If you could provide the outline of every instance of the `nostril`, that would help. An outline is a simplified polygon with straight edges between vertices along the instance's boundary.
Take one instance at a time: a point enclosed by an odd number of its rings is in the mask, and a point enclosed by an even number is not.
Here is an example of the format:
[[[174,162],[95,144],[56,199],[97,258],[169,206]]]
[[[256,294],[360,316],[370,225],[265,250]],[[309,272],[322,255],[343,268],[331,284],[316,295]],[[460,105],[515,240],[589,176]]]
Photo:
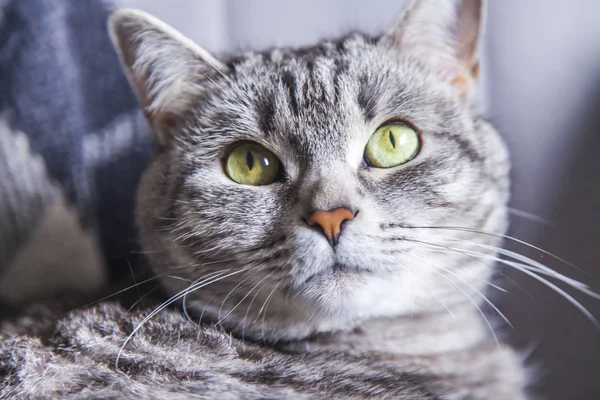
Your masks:
[[[340,234],[343,227],[353,220],[358,215],[358,211],[357,211],[353,214],[355,215],[351,218],[347,218],[343,219],[340,225]]]
[[[343,224],[347,223],[348,222],[353,220],[358,215],[359,211],[358,210],[352,215],[353,214],[349,214],[343,218],[342,223]]]

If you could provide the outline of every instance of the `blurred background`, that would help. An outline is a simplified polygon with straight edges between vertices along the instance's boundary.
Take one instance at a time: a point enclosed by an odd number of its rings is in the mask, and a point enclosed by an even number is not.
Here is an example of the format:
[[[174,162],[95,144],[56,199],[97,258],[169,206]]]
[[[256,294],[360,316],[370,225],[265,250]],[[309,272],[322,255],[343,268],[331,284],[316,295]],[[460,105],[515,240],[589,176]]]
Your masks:
[[[483,82],[480,93],[482,114],[500,130],[511,150],[513,169],[512,221],[509,235],[542,248],[578,266],[578,270],[549,256],[515,242],[506,242],[509,248],[527,255],[591,286],[596,292],[600,291],[600,3],[596,0],[575,0],[567,2],[558,0],[490,1],[483,54]],[[116,5],[140,8],[152,13],[178,29],[214,54],[226,54],[239,50],[281,46],[306,45],[353,30],[379,33],[389,26],[403,6],[403,0],[380,0],[368,2],[360,0],[307,0],[300,2],[286,2],[275,0],[117,0]],[[509,293],[493,296],[494,300],[516,328],[505,332],[507,340],[521,349],[537,380],[536,393],[547,399],[600,399],[600,330],[564,298],[535,281],[512,271],[503,271],[513,282],[506,280],[501,283]],[[570,292],[599,319],[600,301]],[[91,272],[81,284],[91,286],[105,278],[101,272]],[[3,285],[0,275],[0,294],[12,290]]]

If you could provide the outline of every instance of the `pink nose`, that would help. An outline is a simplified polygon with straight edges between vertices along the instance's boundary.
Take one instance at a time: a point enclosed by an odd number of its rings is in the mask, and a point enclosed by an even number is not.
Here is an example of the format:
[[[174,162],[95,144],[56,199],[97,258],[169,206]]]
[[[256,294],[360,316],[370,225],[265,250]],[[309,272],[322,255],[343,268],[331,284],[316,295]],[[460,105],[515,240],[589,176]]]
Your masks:
[[[337,244],[341,231],[341,226],[344,221],[352,221],[355,215],[348,208],[338,208],[330,211],[316,211],[311,214],[306,221],[309,226],[319,225],[328,241],[333,245]]]

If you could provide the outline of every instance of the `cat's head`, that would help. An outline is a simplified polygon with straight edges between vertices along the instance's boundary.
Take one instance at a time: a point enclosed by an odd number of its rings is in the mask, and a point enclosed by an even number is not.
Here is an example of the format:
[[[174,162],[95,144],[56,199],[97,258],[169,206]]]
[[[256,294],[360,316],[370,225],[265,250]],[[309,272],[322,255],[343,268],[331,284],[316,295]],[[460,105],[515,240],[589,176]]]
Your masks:
[[[497,244],[494,235],[473,234],[472,229],[500,235],[505,231],[509,160],[503,144],[494,129],[475,115],[471,104],[478,75],[477,48],[481,31],[482,1],[465,0],[457,10],[451,0],[410,0],[395,26],[379,38],[357,34],[302,49],[281,49],[246,53],[221,62],[162,22],[139,11],[121,10],[111,16],[110,31],[129,79],[143,107],[160,149],[145,173],[139,190],[138,217],[140,239],[152,268],[169,291],[185,301],[187,309],[244,336],[274,340],[300,338],[315,332],[350,328],[368,319],[439,311],[458,303],[481,302],[477,292],[483,288],[492,271],[489,263],[479,261],[468,252],[491,252],[487,246]]]

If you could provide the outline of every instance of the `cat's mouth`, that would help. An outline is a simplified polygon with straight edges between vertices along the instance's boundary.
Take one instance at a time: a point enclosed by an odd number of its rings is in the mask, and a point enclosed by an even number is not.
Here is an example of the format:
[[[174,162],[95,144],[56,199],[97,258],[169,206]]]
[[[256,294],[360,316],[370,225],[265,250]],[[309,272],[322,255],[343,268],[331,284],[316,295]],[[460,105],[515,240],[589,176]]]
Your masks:
[[[331,267],[331,270],[335,272],[336,271],[345,271],[351,269],[350,267],[345,264],[337,262],[334,262]]]
[[[352,275],[368,274],[374,272],[368,268],[362,267],[363,266],[350,265],[343,263],[337,262],[333,262],[331,266],[323,271],[314,274],[310,276],[306,279],[304,283],[307,284],[317,279],[336,278],[344,277]]]

